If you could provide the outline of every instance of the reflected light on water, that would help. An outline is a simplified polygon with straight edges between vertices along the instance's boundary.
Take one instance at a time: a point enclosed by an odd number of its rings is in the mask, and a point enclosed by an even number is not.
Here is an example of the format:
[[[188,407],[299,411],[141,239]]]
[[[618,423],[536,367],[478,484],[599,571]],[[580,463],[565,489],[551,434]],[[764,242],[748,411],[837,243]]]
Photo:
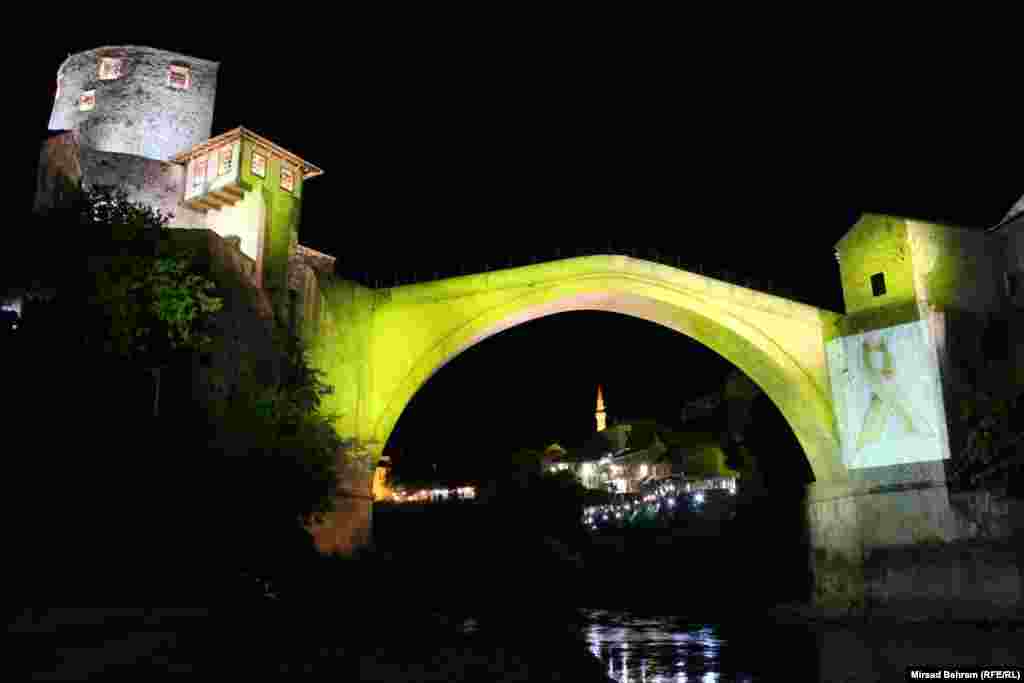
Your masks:
[[[720,653],[724,642],[715,629],[702,624],[675,624],[672,618],[635,617],[621,614],[615,616],[593,610],[590,614],[591,622],[584,632],[590,653],[607,664],[608,676],[618,683],[669,683],[677,681],[718,683],[721,673]],[[741,673],[739,680],[752,680]]]

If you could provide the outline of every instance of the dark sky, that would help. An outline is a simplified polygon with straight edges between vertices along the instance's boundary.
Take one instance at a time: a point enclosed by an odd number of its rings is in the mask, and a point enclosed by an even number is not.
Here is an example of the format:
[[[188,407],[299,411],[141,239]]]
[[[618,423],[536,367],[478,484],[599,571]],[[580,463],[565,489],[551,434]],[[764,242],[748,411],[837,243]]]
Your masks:
[[[1019,117],[970,73],[957,73],[936,58],[844,68],[819,54],[753,44],[732,62],[687,40],[668,45],[633,35],[628,44],[610,36],[577,47],[575,39],[423,32],[405,23],[346,24],[313,31],[313,20],[294,34],[212,28],[207,40],[102,27],[82,28],[71,41],[48,33],[21,64],[30,84],[16,109],[26,132],[15,144],[27,168],[35,169],[51,106],[56,69],[67,54],[104,45],[145,44],[221,62],[213,135],[242,124],[325,169],[306,186],[300,242],[338,257],[338,274],[372,284],[504,265],[596,248],[650,249],[691,262],[774,280],[805,302],[842,311],[833,245],[864,211],[901,214],[979,228],[996,223],[1024,191],[1018,174],[1006,171],[1019,156]],[[674,418],[682,401],[715,387],[729,366],[700,345],[648,323],[609,314],[574,313],[537,321],[486,340],[448,365],[420,390],[391,440],[405,451],[440,461],[456,452],[490,452],[511,445],[578,442],[593,428],[594,388],[601,381],[613,416]],[[25,196],[31,196],[35,174],[25,173]]]

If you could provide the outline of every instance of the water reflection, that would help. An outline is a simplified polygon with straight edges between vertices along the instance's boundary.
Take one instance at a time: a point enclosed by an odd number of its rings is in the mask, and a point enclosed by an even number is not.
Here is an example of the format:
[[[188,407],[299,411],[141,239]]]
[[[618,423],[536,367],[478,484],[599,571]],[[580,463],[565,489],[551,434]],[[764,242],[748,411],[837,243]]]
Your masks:
[[[651,683],[741,681],[755,681],[751,670],[731,670],[721,653],[728,644],[720,626],[690,623],[674,617],[657,617],[634,615],[627,612],[611,612],[600,610],[581,610],[585,623],[585,636],[590,652],[606,664],[609,678],[620,683]]]
[[[1015,622],[1002,625],[918,623],[910,625],[897,623],[802,625],[778,622],[769,615],[753,612],[719,615],[708,614],[705,623],[675,616],[653,616],[636,612],[580,609],[579,633],[591,654],[602,661],[611,680],[621,683],[650,683],[802,680],[845,681],[902,680],[906,668],[928,662],[930,666],[957,667],[999,666],[1004,668],[1024,667],[1024,651],[1020,647],[1024,623]]]

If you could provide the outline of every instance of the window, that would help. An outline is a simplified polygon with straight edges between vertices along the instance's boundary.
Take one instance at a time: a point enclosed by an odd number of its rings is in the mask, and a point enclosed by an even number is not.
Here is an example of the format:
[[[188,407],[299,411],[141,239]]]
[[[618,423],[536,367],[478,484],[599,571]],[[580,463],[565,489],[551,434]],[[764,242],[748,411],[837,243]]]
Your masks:
[[[252,174],[262,178],[266,173],[267,157],[260,153],[253,151],[252,155],[251,170]]]
[[[168,85],[173,88],[178,89],[189,89],[191,82],[191,70],[188,66],[170,65],[168,73]]]
[[[207,156],[201,156],[193,160],[192,165],[192,189],[194,193],[202,190],[205,183],[207,168]]]
[[[280,188],[289,192],[293,192],[294,188],[294,173],[292,169],[288,168],[282,163],[280,184]]]
[[[123,61],[122,58],[110,57],[102,57],[99,63],[99,80],[114,80],[120,78],[122,74]]]
[[[81,93],[79,100],[79,111],[90,111],[94,109],[96,100],[95,95],[95,90],[92,90]]]
[[[231,173],[233,160],[234,145],[228,145],[220,149],[219,156],[218,175],[221,176]]]
[[[871,276],[871,284],[873,296],[880,296],[885,294],[886,292],[884,273],[877,273]]]

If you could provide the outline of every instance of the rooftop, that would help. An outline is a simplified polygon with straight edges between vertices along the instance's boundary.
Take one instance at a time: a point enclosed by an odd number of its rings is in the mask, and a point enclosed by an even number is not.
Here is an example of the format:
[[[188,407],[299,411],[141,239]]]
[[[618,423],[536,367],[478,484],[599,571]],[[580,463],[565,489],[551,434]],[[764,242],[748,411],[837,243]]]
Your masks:
[[[302,168],[304,180],[324,174],[323,170],[311,163],[277,145],[269,140],[243,127],[238,127],[209,139],[172,158],[172,162],[186,164],[192,159],[208,152],[236,139],[244,137],[268,149],[271,153],[287,160],[293,164]]]

